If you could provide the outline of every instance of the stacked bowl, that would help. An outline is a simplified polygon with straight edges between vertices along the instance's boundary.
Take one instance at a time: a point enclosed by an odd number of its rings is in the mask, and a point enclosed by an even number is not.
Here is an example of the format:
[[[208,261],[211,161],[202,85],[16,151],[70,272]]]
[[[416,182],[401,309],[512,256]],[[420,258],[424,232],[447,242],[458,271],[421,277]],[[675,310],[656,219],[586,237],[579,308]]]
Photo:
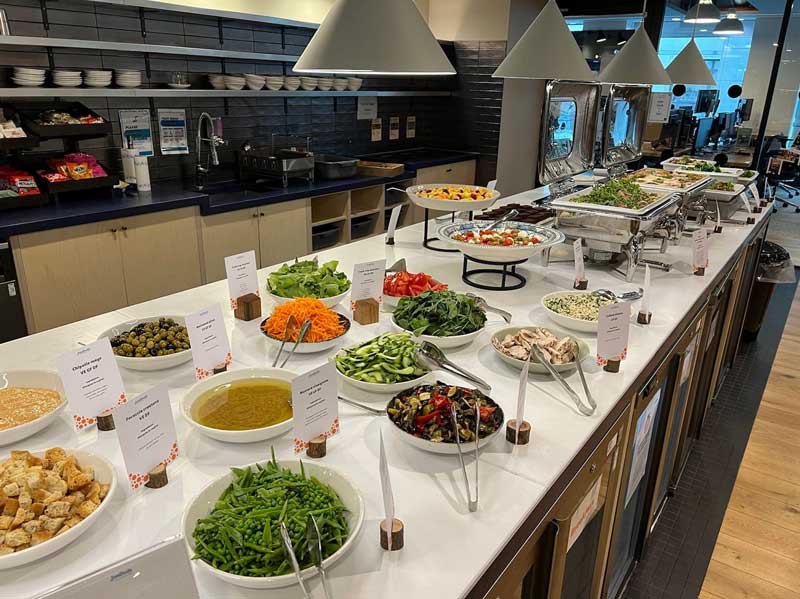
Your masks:
[[[246,83],[246,80],[244,76],[234,75],[225,75],[224,78],[225,87],[229,90],[237,91],[243,89]]]
[[[333,86],[334,90],[339,91],[345,91],[348,86],[348,82],[347,78],[335,78],[333,82]]]
[[[15,84],[24,87],[38,87],[43,85],[45,81],[45,69],[39,69],[20,67],[14,67],[13,80]]]
[[[111,84],[112,76],[112,71],[98,70],[86,70],[84,73],[84,82],[87,86],[96,88],[107,87]]]
[[[210,84],[214,89],[219,90],[226,90],[225,75],[221,74],[209,74],[208,76]]]
[[[76,87],[82,84],[82,80],[81,71],[53,70],[52,75],[53,83],[59,87]]]
[[[284,78],[284,87],[286,90],[293,91],[297,90],[301,84],[301,78],[299,77],[288,76]]]
[[[324,91],[329,91],[332,89],[334,82],[333,78],[319,78],[317,82],[317,89]]]
[[[267,89],[274,91],[280,90],[284,84],[284,76],[267,76],[265,81]]]
[[[261,75],[253,74],[246,74],[244,75],[246,83],[248,89],[256,91],[256,90],[260,90],[265,86],[266,77]]]
[[[140,87],[142,82],[142,76],[140,71],[136,70],[127,70],[117,69],[115,72],[115,82],[118,87],[131,88]]]
[[[347,85],[349,91],[357,91],[362,86],[363,80],[360,78],[355,77],[351,77],[347,79],[348,84]]]
[[[312,91],[316,89],[318,82],[316,78],[310,77],[304,77],[300,76],[300,86],[303,90],[308,91]]]

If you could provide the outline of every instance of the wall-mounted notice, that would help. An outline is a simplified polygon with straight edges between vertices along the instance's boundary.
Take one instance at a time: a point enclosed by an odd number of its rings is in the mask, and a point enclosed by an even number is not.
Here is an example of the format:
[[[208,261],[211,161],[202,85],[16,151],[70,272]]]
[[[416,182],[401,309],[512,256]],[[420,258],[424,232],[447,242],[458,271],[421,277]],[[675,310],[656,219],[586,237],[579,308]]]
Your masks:
[[[655,92],[651,94],[647,120],[647,121],[653,123],[668,123],[671,107],[672,93],[670,92]]]
[[[406,119],[406,138],[411,139],[415,138],[416,134],[416,116],[408,116]]]
[[[374,96],[359,96],[357,102],[357,120],[371,120],[377,118],[378,112],[378,99]]]
[[[400,116],[390,116],[389,137],[390,140],[398,140],[400,132]]]
[[[158,117],[159,129],[160,150],[162,155],[189,154],[188,148],[186,116],[184,109],[158,109],[157,113]]]
[[[123,146],[135,150],[139,156],[154,156],[153,148],[150,111],[146,109],[137,109],[135,110],[119,110],[121,132],[123,139]]]
[[[376,118],[371,120],[371,142],[378,142],[382,140],[382,118]]]

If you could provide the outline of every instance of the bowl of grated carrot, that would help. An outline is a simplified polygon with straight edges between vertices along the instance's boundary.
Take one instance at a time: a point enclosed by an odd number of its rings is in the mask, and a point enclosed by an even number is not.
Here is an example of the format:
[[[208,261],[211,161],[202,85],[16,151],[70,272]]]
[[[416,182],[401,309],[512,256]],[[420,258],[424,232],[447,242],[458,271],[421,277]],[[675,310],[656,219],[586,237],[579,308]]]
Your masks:
[[[287,323],[290,317],[294,316],[300,326],[306,320],[311,320],[311,327],[303,340],[296,349],[296,353],[314,353],[324,351],[334,347],[350,328],[351,322],[347,317],[331,309],[318,299],[312,298],[297,298],[276,306],[272,314],[261,323],[261,330],[268,342],[278,348],[286,336]],[[287,344],[294,344],[298,339],[299,327],[287,340]]]

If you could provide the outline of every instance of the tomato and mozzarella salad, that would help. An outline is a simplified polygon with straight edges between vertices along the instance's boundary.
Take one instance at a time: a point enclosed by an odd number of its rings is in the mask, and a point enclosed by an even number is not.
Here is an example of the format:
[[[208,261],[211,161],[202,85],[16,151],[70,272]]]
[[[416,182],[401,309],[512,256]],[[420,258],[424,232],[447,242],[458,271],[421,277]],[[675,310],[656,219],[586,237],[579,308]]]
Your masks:
[[[529,246],[539,244],[541,240],[533,234],[527,231],[518,229],[487,229],[485,230],[469,230],[465,232],[458,232],[452,235],[452,239],[458,241],[472,244],[490,246]]]

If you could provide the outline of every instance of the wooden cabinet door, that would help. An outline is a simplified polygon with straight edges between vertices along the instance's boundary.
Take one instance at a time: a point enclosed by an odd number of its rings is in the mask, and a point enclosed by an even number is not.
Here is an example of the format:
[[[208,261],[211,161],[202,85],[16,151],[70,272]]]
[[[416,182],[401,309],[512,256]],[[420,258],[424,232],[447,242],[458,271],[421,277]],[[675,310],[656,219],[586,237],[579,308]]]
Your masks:
[[[309,198],[260,207],[259,212],[259,229],[261,266],[266,267],[311,253],[311,206]]]
[[[255,249],[258,266],[260,268],[259,223],[259,212],[257,208],[251,208],[202,217],[201,222],[201,230],[204,272],[205,276],[204,281],[207,283],[227,278],[223,258]]]
[[[120,241],[128,303],[130,305],[202,285],[199,233],[195,207],[134,216],[120,221]]]
[[[121,256],[119,224],[111,221],[100,222],[20,235],[11,238],[15,262],[17,267],[28,329],[32,333],[44,330],[111,311],[127,305],[126,292]]]

